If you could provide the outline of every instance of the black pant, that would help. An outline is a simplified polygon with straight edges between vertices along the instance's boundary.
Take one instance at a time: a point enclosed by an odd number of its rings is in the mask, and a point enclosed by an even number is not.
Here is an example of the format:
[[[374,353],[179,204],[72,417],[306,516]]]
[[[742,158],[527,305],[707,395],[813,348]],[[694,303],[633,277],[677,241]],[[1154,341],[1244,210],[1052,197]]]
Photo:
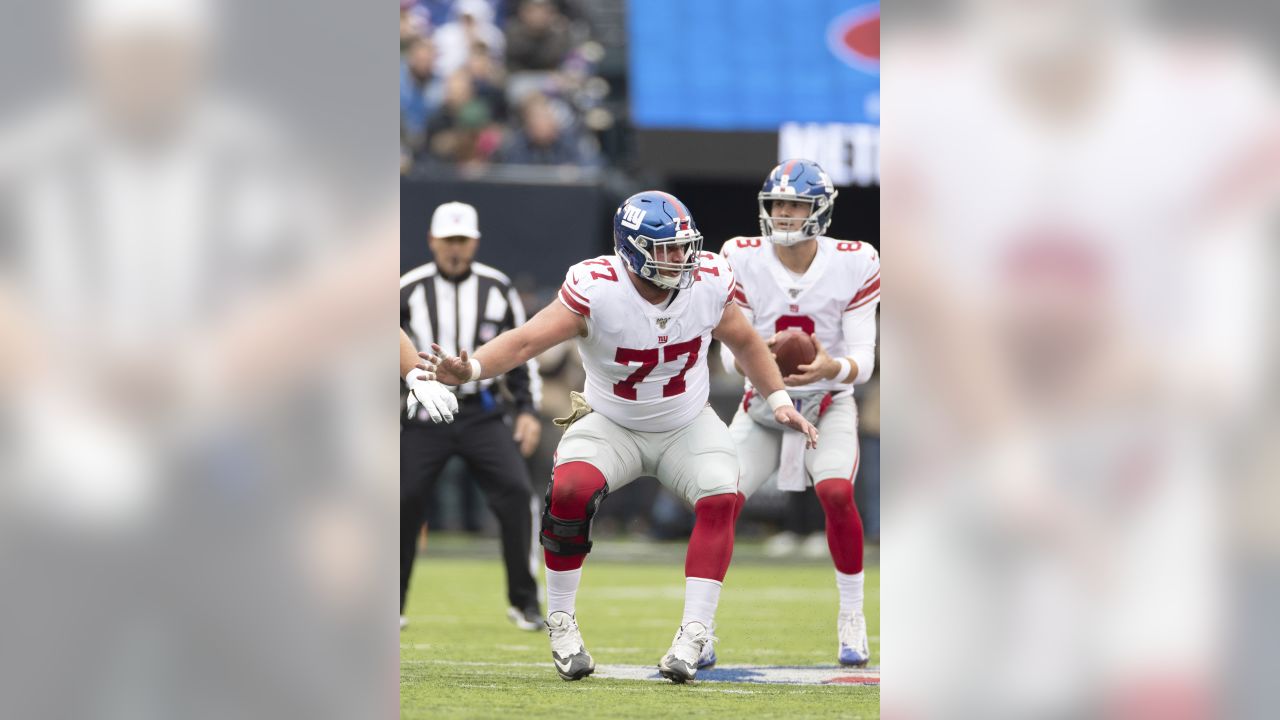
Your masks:
[[[538,605],[537,586],[531,568],[533,525],[532,491],[527,467],[500,410],[486,411],[477,404],[465,403],[453,424],[403,423],[400,446],[401,520],[401,581],[400,606],[403,611],[407,589],[415,558],[418,536],[424,521],[434,482],[446,462],[454,455],[462,456],[500,524],[502,550],[508,582],[508,599],[511,605],[521,609]]]

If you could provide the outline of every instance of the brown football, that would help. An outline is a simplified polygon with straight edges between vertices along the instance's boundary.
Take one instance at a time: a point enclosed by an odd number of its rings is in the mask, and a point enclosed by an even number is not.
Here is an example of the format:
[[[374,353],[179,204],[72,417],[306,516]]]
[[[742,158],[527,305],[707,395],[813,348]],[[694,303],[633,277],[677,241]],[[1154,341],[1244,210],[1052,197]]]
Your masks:
[[[811,363],[815,359],[817,351],[811,337],[800,330],[791,329],[783,332],[773,347],[776,360],[783,377],[799,373],[798,366]]]

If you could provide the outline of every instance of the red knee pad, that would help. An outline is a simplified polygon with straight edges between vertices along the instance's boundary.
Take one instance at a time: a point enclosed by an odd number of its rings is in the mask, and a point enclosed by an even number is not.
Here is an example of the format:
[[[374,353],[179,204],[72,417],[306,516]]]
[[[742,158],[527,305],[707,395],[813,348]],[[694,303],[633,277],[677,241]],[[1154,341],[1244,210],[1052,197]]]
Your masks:
[[[846,574],[855,574],[863,570],[863,527],[854,501],[852,482],[844,478],[833,478],[817,482],[815,489],[826,516],[826,533],[831,554],[836,570]]]
[[[555,468],[543,515],[541,541],[545,548],[544,559],[548,569],[559,571],[576,569],[581,567],[590,548],[589,524],[596,507],[607,491],[606,479],[596,467],[584,462],[570,462],[559,465]],[[576,529],[560,533],[566,522]]]
[[[736,493],[726,493],[703,498],[695,504],[695,526],[690,539],[686,559],[686,576],[723,581],[732,557],[734,533],[734,523],[740,495]]]

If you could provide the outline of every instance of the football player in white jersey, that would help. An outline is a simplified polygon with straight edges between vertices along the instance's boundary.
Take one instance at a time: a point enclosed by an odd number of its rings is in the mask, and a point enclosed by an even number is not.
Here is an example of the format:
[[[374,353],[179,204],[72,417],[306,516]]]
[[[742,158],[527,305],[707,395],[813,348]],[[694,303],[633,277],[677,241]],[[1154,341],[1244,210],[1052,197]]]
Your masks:
[[[650,191],[631,196],[614,214],[615,254],[584,261],[570,268],[557,299],[522,326],[500,335],[468,356],[464,351],[459,357],[422,355],[439,380],[450,385],[498,375],[559,343],[576,337],[586,372],[585,397],[574,394],[574,411],[558,447],[540,535],[545,551],[550,641],[557,672],[565,680],[579,680],[595,669],[577,626],[574,605],[584,560],[591,547],[591,519],[604,497],[641,475],[653,475],[692,505],[697,519],[687,550],[685,611],[671,648],[658,663],[661,674],[679,684],[694,678],[703,647],[710,642],[715,610],[732,551],[739,467],[728,428],[710,408],[707,351],[713,337],[730,347],[779,426],[795,431],[803,446],[817,447],[818,430],[795,409],[768,349],[734,302],[736,289],[733,271],[720,255],[702,251],[702,239],[685,204],[665,192]]]
[[[796,328],[811,336],[818,350],[814,361],[784,379],[800,412],[819,427],[822,442],[809,450],[793,442],[762,407],[759,390],[748,376],[743,403],[730,426],[741,464],[740,502],[744,502],[776,470],[783,489],[804,490],[810,477],[825,514],[828,545],[834,563],[840,603],[837,622],[838,658],[842,665],[865,666],[870,657],[863,611],[863,528],[853,497],[853,483],[858,464],[857,414],[852,387],[870,379],[874,364],[876,335],[875,314],[881,292],[878,252],[866,243],[839,241],[822,235],[830,224],[836,192],[824,171],[814,161],[788,160],[771,170],[758,197],[762,237],[729,239],[722,251],[737,279],[735,301],[771,348],[782,332]],[[734,349],[724,346],[721,354],[727,370],[735,370]],[[699,666],[715,663],[714,647],[708,642]]]

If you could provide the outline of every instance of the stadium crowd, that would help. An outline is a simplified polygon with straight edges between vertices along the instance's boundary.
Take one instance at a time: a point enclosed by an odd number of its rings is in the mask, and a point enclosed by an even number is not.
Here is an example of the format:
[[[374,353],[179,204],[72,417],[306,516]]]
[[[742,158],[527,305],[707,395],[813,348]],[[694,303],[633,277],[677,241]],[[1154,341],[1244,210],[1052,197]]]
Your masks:
[[[578,0],[400,0],[400,80],[402,172],[439,164],[478,168],[492,164],[593,167],[605,162],[598,136],[614,125],[614,114],[605,105],[612,85],[596,71],[606,52],[594,35],[590,19]]]

